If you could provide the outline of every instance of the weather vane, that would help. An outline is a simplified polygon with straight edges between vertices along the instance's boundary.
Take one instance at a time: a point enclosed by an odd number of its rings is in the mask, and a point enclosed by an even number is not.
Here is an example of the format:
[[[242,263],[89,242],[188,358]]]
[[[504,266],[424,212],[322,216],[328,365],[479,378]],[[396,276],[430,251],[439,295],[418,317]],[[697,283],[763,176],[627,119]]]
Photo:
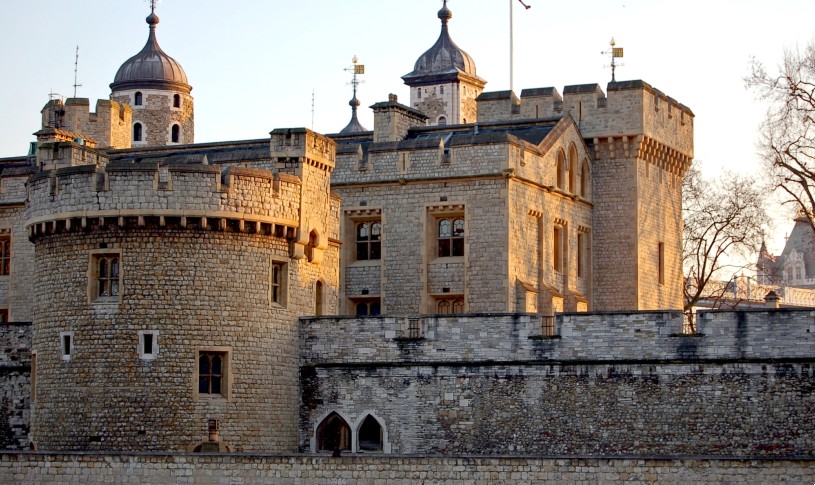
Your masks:
[[[365,75],[365,66],[358,63],[358,57],[355,55],[352,59],[353,66],[351,67],[343,69],[347,72],[353,72],[353,78],[350,84],[353,86],[353,90],[354,98],[356,98],[357,91],[358,85],[364,83],[364,81],[357,78],[358,75]]]
[[[610,65],[612,73],[612,78],[611,82],[616,82],[615,75],[616,67],[620,66],[621,68],[625,64],[617,64],[616,59],[624,57],[624,49],[621,47],[616,47],[616,43],[613,37],[610,42],[610,49],[601,52],[601,54],[611,56],[611,63]]]
[[[154,14],[156,6],[162,1],[160,0],[146,0],[146,2],[150,4],[151,8],[151,10]]]

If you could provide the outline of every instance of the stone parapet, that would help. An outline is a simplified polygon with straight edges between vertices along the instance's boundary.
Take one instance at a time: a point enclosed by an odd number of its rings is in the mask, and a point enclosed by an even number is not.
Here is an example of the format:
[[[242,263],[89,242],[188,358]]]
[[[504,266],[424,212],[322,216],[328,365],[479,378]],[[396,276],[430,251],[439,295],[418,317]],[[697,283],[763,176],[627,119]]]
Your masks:
[[[147,218],[157,218],[160,226],[172,219],[183,226],[194,223],[203,228],[210,227],[225,229],[233,226],[242,230],[260,233],[278,234],[299,227],[300,179],[296,176],[261,170],[232,167],[225,170],[213,166],[196,164],[162,165],[151,163],[112,162],[102,169],[92,165],[64,168],[35,175],[29,182],[30,195],[26,218],[30,239],[48,233],[111,223],[122,225],[133,223],[144,227]]]
[[[682,334],[682,312],[653,312],[586,314],[564,314],[556,316],[554,336],[542,335],[546,317],[524,314],[493,314],[425,317],[337,318],[302,319],[301,324],[301,365],[353,365],[371,363],[394,365],[424,363],[458,365],[486,362],[543,362],[573,361],[582,362],[703,361],[708,360],[813,360],[815,337],[814,310],[799,310],[720,312],[700,312],[698,335]]]

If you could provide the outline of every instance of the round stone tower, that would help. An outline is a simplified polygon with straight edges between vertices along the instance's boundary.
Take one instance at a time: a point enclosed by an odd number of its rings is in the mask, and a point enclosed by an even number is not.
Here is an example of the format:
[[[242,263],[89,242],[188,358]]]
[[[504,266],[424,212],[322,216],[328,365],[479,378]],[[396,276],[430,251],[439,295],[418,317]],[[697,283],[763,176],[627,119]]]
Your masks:
[[[111,162],[103,170],[93,165],[65,168],[31,177],[27,229],[35,247],[36,307],[34,312],[31,440],[39,450],[175,451],[209,450],[296,452],[298,444],[298,316],[336,313],[339,249],[327,240],[338,240],[339,200],[330,196],[327,182],[334,159],[298,156],[296,143],[333,147],[333,141],[304,130],[286,149],[285,171],[183,164]]]
[[[162,50],[157,41],[155,30],[160,20],[153,9],[146,20],[149,26],[149,37],[143,49],[124,63],[117,72],[114,81],[110,86],[112,91],[111,99],[128,104],[133,108],[133,116],[131,133],[133,146],[158,146],[178,144],[190,144],[194,142],[194,104],[186,74],[180,64]]]

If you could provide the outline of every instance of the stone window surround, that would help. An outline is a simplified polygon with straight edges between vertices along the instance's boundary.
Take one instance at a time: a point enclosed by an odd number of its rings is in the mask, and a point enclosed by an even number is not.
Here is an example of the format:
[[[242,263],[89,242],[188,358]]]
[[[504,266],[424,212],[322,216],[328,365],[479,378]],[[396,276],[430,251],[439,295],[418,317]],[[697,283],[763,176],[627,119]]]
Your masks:
[[[181,144],[183,139],[183,129],[180,123],[174,120],[170,124],[168,130],[168,144],[173,145]],[[177,127],[178,131],[177,141],[173,141],[173,131],[174,127]]]
[[[70,362],[75,353],[75,344],[74,331],[62,331],[59,335],[59,348],[61,357],[63,362]],[[66,342],[67,344],[67,353],[66,350]]]
[[[159,334],[159,330],[140,330],[138,333],[138,352],[140,360],[153,360],[157,359],[159,352],[159,344],[158,340]],[[145,353],[145,335],[152,335],[152,353]]]
[[[284,258],[276,256],[270,256],[269,271],[269,279],[268,300],[270,306],[280,308],[286,308],[287,304],[289,276],[289,261]],[[275,267],[279,267],[279,280],[275,282]],[[279,291],[276,297],[274,291],[276,285]]]
[[[9,276],[11,272],[12,243],[11,236],[11,229],[5,228],[0,230],[0,276]]]
[[[426,231],[426,246],[429,256],[428,263],[440,262],[451,263],[449,262],[463,261],[467,254],[467,235],[469,232],[469,226],[466,211],[465,203],[446,202],[441,204],[430,204],[426,206],[428,227]],[[460,217],[464,222],[464,247],[462,256],[450,256],[438,257],[439,225],[439,221],[443,219],[455,219]]]
[[[337,414],[341,418],[348,424],[351,429],[351,453],[368,453],[359,449],[359,431],[366,418],[370,416],[378,422],[382,430],[382,451],[371,453],[377,453],[392,454],[392,445],[389,440],[389,436],[388,429],[384,420],[372,410],[365,410],[361,412],[356,420],[351,420],[347,414],[338,410],[329,410],[323,414],[314,422],[309,450],[313,453],[318,453],[317,449],[317,430],[324,420],[333,414]],[[329,453],[329,451],[321,451],[320,453]]]
[[[352,221],[354,226],[355,246],[354,261],[381,261],[382,233],[382,224],[381,219],[364,220]],[[360,239],[359,234],[360,225],[368,224],[368,235],[367,239]],[[366,257],[360,259],[360,245],[367,246]],[[373,239],[374,225],[378,225],[379,234],[377,235],[378,239]],[[373,257],[374,252],[372,248],[375,245],[379,245],[379,250],[375,253],[378,253],[378,257]]]
[[[378,316],[382,315],[382,300],[380,295],[365,295],[363,296],[353,296],[349,298],[349,305],[353,315],[364,317],[373,316]],[[364,316],[357,313],[357,307],[361,304],[367,305],[367,312]],[[376,315],[372,314],[371,305],[377,303],[379,306],[379,310]]]
[[[385,259],[385,249],[383,244],[385,235],[385,226],[382,214],[382,207],[357,206],[359,207],[350,207],[344,210],[344,216],[345,222],[343,231],[345,236],[343,239],[349,243],[343,245],[349,248],[345,252],[343,260],[348,261],[348,266],[381,266],[381,262]],[[377,220],[381,225],[382,231],[380,237],[380,259],[357,260],[356,255],[356,236],[357,224],[365,222],[372,222]]]
[[[435,314],[444,314],[448,315],[453,314],[467,313],[467,306],[464,294],[458,293],[444,293],[442,294],[432,294],[431,296],[434,301]],[[441,311],[441,306],[446,301],[450,307],[450,311],[445,313]],[[461,304],[460,311],[455,310],[457,304]]]
[[[202,346],[194,348],[193,359],[192,386],[193,398],[195,401],[208,400],[224,400],[227,402],[232,402],[232,386],[233,378],[231,370],[232,347],[228,346]],[[221,390],[221,394],[204,394],[199,392],[199,359],[201,355],[206,353],[219,354],[223,354]]]
[[[124,292],[123,278],[124,274],[123,265],[124,262],[122,249],[116,248],[106,248],[104,249],[95,249],[90,251],[87,276],[88,280],[87,292],[88,298],[88,303],[98,305],[109,305],[122,303],[122,299]],[[99,261],[102,257],[113,256],[118,256],[119,263],[118,286],[118,295],[114,296],[102,297],[98,296],[98,271]]]
[[[147,137],[148,133],[147,126],[144,122],[139,119],[134,119],[132,122],[131,132],[132,144],[134,146],[138,146],[143,145],[147,143]],[[135,127],[137,124],[141,126],[141,140],[136,141],[135,132]]]

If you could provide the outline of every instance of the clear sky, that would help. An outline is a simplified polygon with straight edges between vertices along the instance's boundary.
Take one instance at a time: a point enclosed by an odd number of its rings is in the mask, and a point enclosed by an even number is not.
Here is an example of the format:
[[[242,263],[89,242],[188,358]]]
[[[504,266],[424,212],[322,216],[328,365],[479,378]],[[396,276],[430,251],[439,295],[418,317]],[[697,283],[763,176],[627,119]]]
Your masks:
[[[754,142],[764,109],[743,86],[751,55],[774,67],[780,60],[784,50],[815,41],[815,2],[811,0],[740,1],[720,0],[525,0],[533,8],[526,10],[515,0],[450,0],[452,38],[474,58],[480,76],[488,81],[486,91],[509,90],[509,4],[515,5],[515,89],[554,86],[562,93],[564,85],[598,83],[605,89],[611,75],[602,53],[613,36],[625,51],[624,66],[617,69],[617,80],[642,79],[687,106],[695,113],[695,157],[704,163],[705,173],[713,176],[721,170],[753,171],[758,168]],[[158,40],[163,49],[185,67],[196,103],[196,142],[265,138],[274,127],[312,126],[312,92],[314,96],[314,130],[326,133],[338,132],[349,121],[350,77],[345,71],[355,54],[366,66],[365,83],[360,88],[360,121],[373,129],[372,113],[366,107],[395,93],[404,104],[409,100],[408,90],[399,77],[411,71],[415,60],[435,42],[441,25],[436,15],[442,0],[242,0],[229,2],[209,0],[165,0],[159,3]],[[1,86],[0,95],[0,157],[23,155],[40,124],[40,112],[51,92],[73,95],[75,48],[80,45],[78,97],[107,98],[118,66],[140,50],[147,38],[149,2],[141,0],[0,0],[4,19],[0,35]],[[770,250],[780,251],[789,224],[780,220]]]

